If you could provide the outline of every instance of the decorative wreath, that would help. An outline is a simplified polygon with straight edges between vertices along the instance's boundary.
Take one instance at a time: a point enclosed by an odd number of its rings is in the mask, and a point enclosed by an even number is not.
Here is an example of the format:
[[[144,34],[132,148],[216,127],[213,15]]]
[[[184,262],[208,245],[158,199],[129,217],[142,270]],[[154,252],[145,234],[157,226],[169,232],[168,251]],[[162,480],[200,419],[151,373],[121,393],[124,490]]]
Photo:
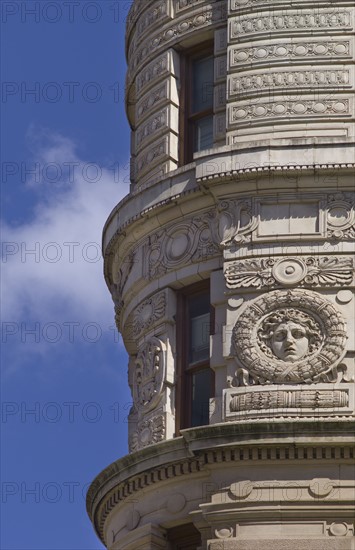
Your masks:
[[[256,299],[243,311],[235,325],[232,338],[236,355],[243,367],[248,370],[255,382],[265,384],[330,382],[333,378],[336,367],[345,354],[345,346],[347,337],[345,322],[340,313],[333,304],[317,293],[306,290],[279,290],[264,294]],[[287,319],[295,321],[305,327],[309,343],[308,353],[298,361],[292,362],[279,359],[272,353],[268,340],[273,325],[279,324]]]

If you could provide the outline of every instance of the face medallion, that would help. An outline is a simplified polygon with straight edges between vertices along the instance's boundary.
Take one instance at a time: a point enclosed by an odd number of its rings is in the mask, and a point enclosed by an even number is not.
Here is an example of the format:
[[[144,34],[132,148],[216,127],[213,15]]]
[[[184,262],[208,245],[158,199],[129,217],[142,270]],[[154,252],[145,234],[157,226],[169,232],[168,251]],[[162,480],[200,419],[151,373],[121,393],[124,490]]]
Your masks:
[[[276,328],[271,339],[271,348],[276,357],[284,361],[293,362],[300,360],[307,354],[309,346],[309,342],[305,328],[300,324],[289,321],[279,324]]]
[[[346,341],[347,337],[345,320],[335,306],[325,298],[317,293],[307,290],[294,289],[290,290],[278,290],[265,293],[245,305],[234,326],[232,339],[238,367],[248,371],[252,381],[263,384],[272,383],[278,384],[287,383],[308,383],[322,381],[332,381],[336,375],[335,369],[346,353]]]

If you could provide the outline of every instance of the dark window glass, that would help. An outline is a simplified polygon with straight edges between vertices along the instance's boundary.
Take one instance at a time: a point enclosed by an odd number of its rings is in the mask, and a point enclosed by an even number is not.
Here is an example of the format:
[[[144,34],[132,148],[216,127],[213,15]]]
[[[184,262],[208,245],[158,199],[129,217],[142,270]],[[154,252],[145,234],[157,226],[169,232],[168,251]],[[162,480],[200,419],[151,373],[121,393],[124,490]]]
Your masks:
[[[209,425],[209,400],[214,394],[214,373],[209,367],[210,355],[210,344],[211,324],[213,324],[213,316],[211,322],[211,311],[209,286],[207,281],[185,289],[179,293],[177,327],[178,369],[177,406],[177,433],[180,429],[202,425]]]
[[[197,152],[213,147],[213,115],[210,115],[197,120],[194,123],[194,152]]]
[[[193,160],[193,153],[201,151],[213,147],[213,116],[214,94],[214,65],[213,44],[205,44],[200,47],[193,50],[181,58],[181,73],[182,83],[180,97],[180,133],[179,137],[180,157],[180,162],[184,164]]]
[[[197,152],[213,146],[213,95],[214,73],[214,59],[212,55],[211,56],[199,58],[192,61],[191,69],[192,75],[192,95],[190,116],[193,128],[193,152]]]
[[[214,73],[213,66],[214,62],[213,55],[209,57],[205,57],[201,59],[197,59],[192,62],[192,76],[193,80],[192,87],[192,114],[213,108],[213,91]]]
[[[209,400],[211,396],[211,371],[208,367],[192,374],[192,381],[191,426],[209,425]]]
[[[190,297],[188,301],[189,330],[189,365],[191,365],[204,360],[209,360],[209,347],[210,325],[210,311],[209,294],[202,294],[200,295]]]

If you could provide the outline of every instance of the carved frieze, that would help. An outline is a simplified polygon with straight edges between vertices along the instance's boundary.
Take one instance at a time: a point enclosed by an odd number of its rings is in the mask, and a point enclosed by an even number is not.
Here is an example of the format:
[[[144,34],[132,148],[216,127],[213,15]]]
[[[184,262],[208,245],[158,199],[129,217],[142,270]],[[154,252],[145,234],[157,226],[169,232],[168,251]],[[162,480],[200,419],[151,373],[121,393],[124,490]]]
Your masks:
[[[334,305],[322,296],[312,291],[295,289],[296,290],[278,290],[263,294],[248,304],[236,322],[232,336],[235,353],[240,365],[250,376],[253,382],[259,384],[271,384],[329,382],[334,381],[337,376],[336,367],[344,356],[347,336],[345,322]]]
[[[257,217],[253,213],[253,208],[252,201],[247,199],[239,200],[227,199],[222,201],[218,205],[218,230],[220,237],[220,243],[223,248],[229,246],[233,243],[241,243],[250,242],[252,233],[256,228],[258,224]]]
[[[169,99],[168,94],[168,79],[165,82],[154,88],[137,103],[136,110],[136,119],[138,124],[146,116],[151,114],[152,109],[154,110],[165,101]]]
[[[249,120],[256,122],[265,118],[276,118],[287,117],[291,119],[297,119],[307,117],[333,117],[331,116],[343,117],[351,115],[349,99],[340,97],[335,99],[327,98],[319,98],[319,100],[309,99],[298,99],[295,101],[281,100],[269,102],[258,102],[254,104],[246,103],[242,103],[231,106],[229,119],[231,124],[241,123]]]
[[[135,134],[136,138],[136,144],[137,148],[141,148],[148,139],[153,139],[158,132],[164,130],[168,131],[169,127],[168,128],[169,121],[168,110],[169,109],[165,108],[156,113],[143,124],[139,126],[139,127]]]
[[[300,89],[307,89],[315,87],[319,89],[323,89],[340,87],[342,88],[351,87],[349,70],[343,69],[335,70],[309,70],[279,71],[276,72],[268,71],[264,73],[244,74],[240,76],[234,76],[230,78],[229,93],[231,97],[248,93],[260,93],[266,90],[273,89],[291,88]]]
[[[149,63],[146,67],[141,70],[137,76],[136,81],[136,87],[137,95],[141,95],[145,88],[146,88],[157,80],[161,81],[164,76],[169,74],[171,70],[171,52],[165,52],[160,56],[155,58],[153,62]]]
[[[273,258],[254,258],[234,261],[226,264],[224,271],[227,287],[231,289],[244,288],[271,288],[279,286],[297,286],[314,287],[347,286],[352,285],[354,274],[354,259],[350,257],[328,256],[322,257],[311,256],[307,257],[288,257],[279,259]]]
[[[156,129],[157,134],[151,133],[148,139],[147,135],[147,143],[142,144],[144,148],[137,154],[134,165],[135,172],[134,172],[136,180],[141,183],[142,178],[146,173],[150,180],[151,179],[158,176],[158,173],[163,174],[178,167],[178,137],[176,133],[171,132],[160,135],[164,128],[162,129]]]
[[[139,352],[135,361],[134,368],[132,389],[133,393],[134,406],[138,413],[140,415],[154,408],[162,397],[162,393],[166,370],[166,352],[165,345],[159,338],[152,337]]]
[[[328,237],[336,239],[352,240],[355,239],[355,208],[354,195],[349,193],[337,193],[328,196],[327,213]]]
[[[152,162],[159,158],[164,156],[166,153],[166,149],[167,143],[166,139],[164,139],[153,147],[149,148],[149,150],[144,152],[137,160],[137,175],[142,172],[143,172],[146,167],[150,166]]]
[[[175,6],[175,13],[178,14],[186,10],[194,7],[205,2],[205,0],[174,0]]]
[[[231,12],[235,11],[239,12],[238,11],[244,8],[256,7],[257,6],[263,4],[267,5],[269,8],[270,4],[270,0],[230,0],[230,10]],[[309,4],[308,0],[297,0],[297,4]],[[273,4],[281,3],[285,3],[285,0],[273,0]]]
[[[215,211],[212,210],[205,213],[182,222],[173,225],[152,235],[148,240],[144,246],[144,253],[145,263],[144,270],[145,276],[151,279],[161,276],[173,269],[177,269],[185,264],[193,263],[205,260],[219,254],[218,237],[215,231]]]
[[[320,31],[337,32],[342,29],[346,30],[350,30],[352,26],[351,12],[343,8],[336,9],[338,10],[330,9],[318,10],[320,9],[296,11],[294,10],[280,11],[276,11],[269,15],[257,15],[252,14],[239,16],[231,19],[231,24],[230,33],[231,39],[241,39],[248,36],[269,33],[275,34],[292,33],[294,36],[306,30],[315,33]]]
[[[162,410],[160,410],[144,417],[137,425],[137,427],[130,436],[129,443],[129,448],[130,452],[134,452],[147,446],[156,443],[165,439],[166,425],[165,417]]]
[[[226,20],[227,12],[225,3],[220,2],[212,10],[209,5],[208,8],[201,6],[199,10],[194,11],[193,13],[177,19],[174,24],[164,25],[163,29],[157,28],[152,36],[148,36],[144,41],[142,46],[137,48],[137,44],[135,40],[131,40],[129,47],[128,54],[131,69],[135,71],[159,48],[187,35],[192,32],[222,21]]]
[[[134,264],[135,260],[135,252],[133,251],[127,255],[127,256],[121,263],[116,278],[116,282],[111,285],[110,290],[115,307],[115,322],[118,330],[120,331],[120,323],[121,313],[124,306],[124,302],[122,297],[125,286]]]
[[[230,67],[232,68],[253,63],[253,66],[258,63],[273,63],[277,61],[307,59],[314,60],[326,58],[334,58],[338,59],[351,57],[349,40],[334,40],[332,41],[283,42],[281,43],[260,45],[247,47],[233,47],[230,51]]]
[[[134,338],[140,337],[142,333],[148,330],[155,325],[158,321],[164,317],[166,309],[166,291],[158,293],[143,301],[135,310],[133,314],[132,326]]]
[[[168,0],[160,0],[159,2],[155,2],[152,7],[147,9],[142,13],[137,22],[134,29],[138,37],[142,35],[153,26],[157,24],[161,25],[164,20],[169,19],[169,4]]]
[[[273,411],[277,409],[310,409],[314,410],[321,409],[330,409],[346,407],[349,402],[348,391],[344,390],[325,389],[317,390],[292,390],[285,391],[283,390],[273,391],[257,391],[232,394],[229,405],[231,413],[236,412],[258,410],[268,409]]]

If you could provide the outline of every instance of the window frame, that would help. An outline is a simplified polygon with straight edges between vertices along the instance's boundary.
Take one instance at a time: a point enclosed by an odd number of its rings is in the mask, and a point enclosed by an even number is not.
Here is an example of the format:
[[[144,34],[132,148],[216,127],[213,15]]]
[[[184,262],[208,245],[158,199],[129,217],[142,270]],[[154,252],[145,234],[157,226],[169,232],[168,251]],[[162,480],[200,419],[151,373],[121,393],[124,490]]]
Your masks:
[[[176,338],[176,347],[177,351],[176,364],[176,372],[177,376],[176,385],[176,399],[175,403],[176,421],[176,434],[178,435],[182,429],[191,427],[192,403],[192,382],[193,374],[209,368],[211,376],[210,397],[215,394],[215,379],[214,372],[210,367],[210,352],[208,359],[202,360],[190,366],[188,358],[189,353],[190,333],[189,329],[190,325],[190,318],[188,314],[188,306],[190,298],[205,294],[210,295],[210,280],[205,280],[192,285],[177,292]],[[210,326],[209,335],[211,336],[214,332],[215,316],[213,307],[210,303]]]
[[[213,121],[214,109],[214,78],[212,84],[212,93],[213,95],[211,107],[202,111],[192,112],[193,83],[192,72],[193,63],[197,60],[212,57],[214,64],[214,48],[213,41],[209,41],[181,53],[180,62],[180,69],[181,85],[180,92],[179,149],[179,164],[182,165],[192,162],[195,151],[194,149],[195,135],[194,123],[199,120],[207,116],[212,116]]]

